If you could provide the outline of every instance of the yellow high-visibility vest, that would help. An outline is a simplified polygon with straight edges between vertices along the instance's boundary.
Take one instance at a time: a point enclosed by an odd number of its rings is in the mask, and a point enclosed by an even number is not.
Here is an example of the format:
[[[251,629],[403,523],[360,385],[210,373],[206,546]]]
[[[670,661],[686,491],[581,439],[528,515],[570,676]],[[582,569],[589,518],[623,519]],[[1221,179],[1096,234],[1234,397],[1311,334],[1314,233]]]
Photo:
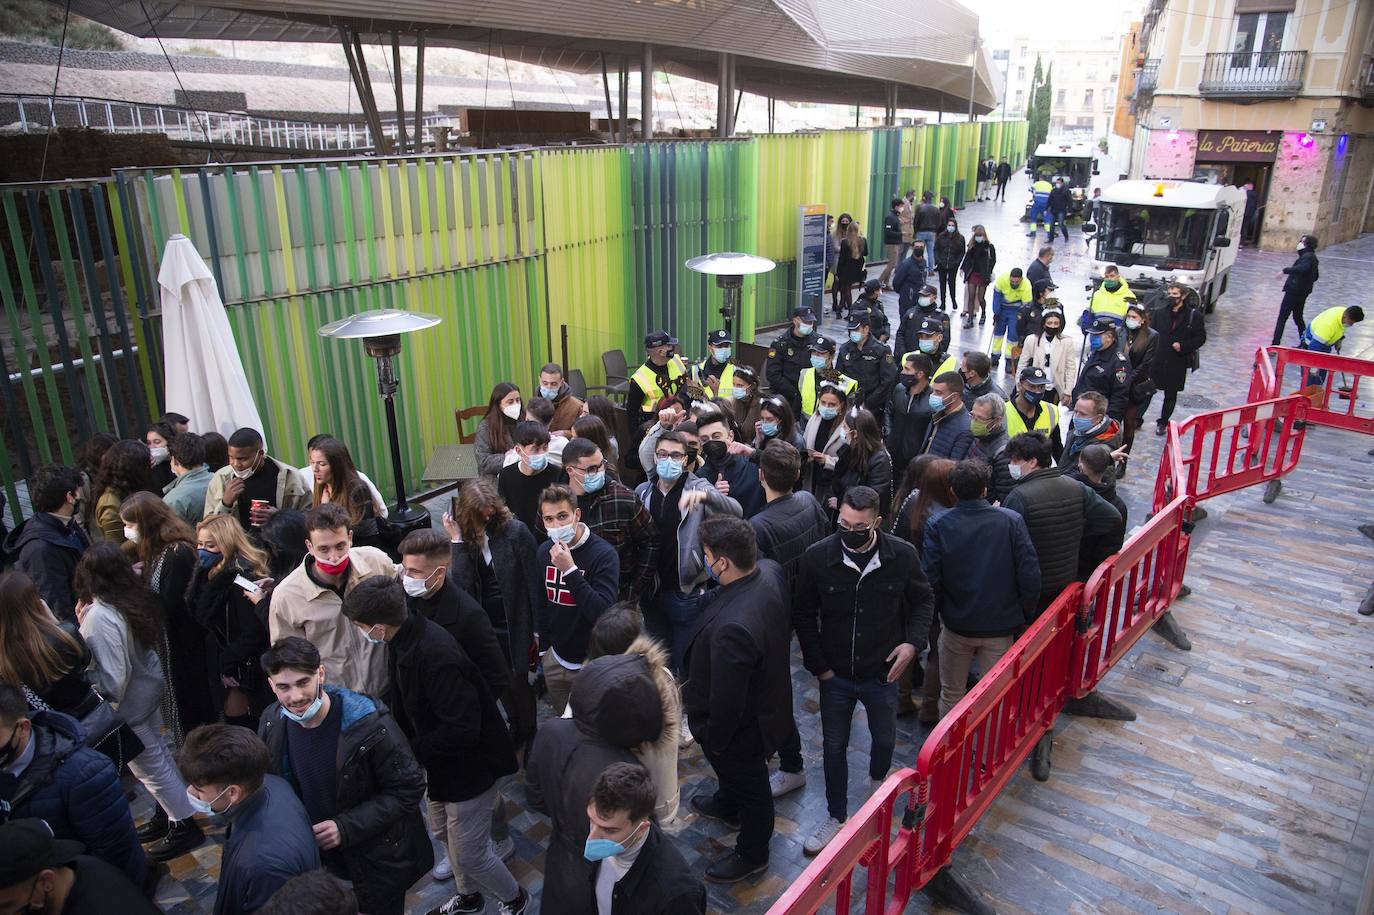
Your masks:
[[[702,387],[707,397],[712,398],[718,397],[718,392],[705,383],[705,378],[702,374],[704,363],[692,365],[692,374],[694,381]],[[733,362],[727,362],[720,376],[719,391],[729,391],[733,386],[733,380],[734,366]],[[720,396],[733,396],[729,394]]]
[[[1308,328],[1311,335],[1320,342],[1329,346],[1333,346],[1342,339],[1345,334],[1346,329],[1342,319],[1346,306],[1334,306],[1323,311],[1311,321]]]
[[[957,371],[957,363],[953,354],[948,354],[935,371],[931,379],[947,372],[953,372]],[[921,354],[919,350],[903,353],[900,363],[905,366],[907,358],[916,355]]]
[[[1058,424],[1058,406],[1043,400],[1039,406],[1039,412],[1033,426],[1033,431],[1041,431],[1050,436]],[[1014,404],[1013,400],[1007,400],[1004,409],[1007,433],[1011,437],[1028,431],[1023,416]]]
[[[1090,309],[1093,314],[1106,314],[1115,316],[1124,320],[1129,305],[1134,304],[1136,299],[1127,282],[1122,281],[1122,285],[1114,292],[1108,291],[1104,285],[1100,285],[1093,294],[1090,305]]]
[[[667,394],[659,387],[656,373],[646,364],[641,364],[630,377],[644,393],[644,402],[639,406],[640,412],[652,412],[658,403],[662,401]],[[686,374],[687,370],[681,359],[675,355],[666,363],[670,382]]]
[[[818,396],[817,370],[813,368],[807,368],[800,373],[799,380],[799,385],[802,401],[802,413],[808,416],[815,412]],[[857,388],[857,381],[841,374],[839,383],[843,386],[847,396],[852,396]]]

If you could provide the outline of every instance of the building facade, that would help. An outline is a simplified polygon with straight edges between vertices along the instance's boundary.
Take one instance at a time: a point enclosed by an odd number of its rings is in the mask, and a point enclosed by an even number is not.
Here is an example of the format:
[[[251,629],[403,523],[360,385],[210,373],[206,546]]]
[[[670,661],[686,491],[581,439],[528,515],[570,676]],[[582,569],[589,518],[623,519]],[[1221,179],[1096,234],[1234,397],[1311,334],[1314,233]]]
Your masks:
[[[1140,69],[1136,74],[1136,126],[1131,173],[1133,177],[1199,179],[1247,186],[1248,197],[1243,242],[1271,250],[1289,250],[1302,234],[1316,234],[1324,245],[1344,241],[1374,226],[1374,3],[1332,0],[1151,0],[1142,24]]]
[[[1143,69],[1144,59],[1140,44],[1142,23],[1134,20],[1121,39],[1120,61],[1118,69],[1118,84],[1111,133],[1129,139],[1134,136],[1135,126],[1136,75]]]
[[[1117,34],[1088,38],[1061,38],[1049,31],[1041,35],[1018,35],[1012,39],[1008,67],[1006,110],[1019,117],[1024,116],[1030,98],[1037,56],[1046,72],[1053,64],[1050,133],[1051,138],[1071,137],[1086,142],[1096,142],[1110,133],[1116,104],[1121,52],[1121,36]]]

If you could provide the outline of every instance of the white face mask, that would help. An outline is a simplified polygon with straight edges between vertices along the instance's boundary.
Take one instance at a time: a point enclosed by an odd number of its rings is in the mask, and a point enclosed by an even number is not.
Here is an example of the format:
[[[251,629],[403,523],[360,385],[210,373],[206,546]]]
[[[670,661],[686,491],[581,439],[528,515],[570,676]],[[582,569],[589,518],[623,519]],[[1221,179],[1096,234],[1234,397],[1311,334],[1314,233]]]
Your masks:
[[[259,467],[255,458],[254,462],[248,469],[242,470],[231,467],[231,473],[239,479],[245,481],[253,475]]]
[[[438,571],[423,579],[415,579],[411,577],[403,575],[401,579],[404,589],[407,595],[413,597],[423,597],[428,591],[430,587],[430,580]]]
[[[1305,244],[1300,241],[1296,247],[1296,252],[1302,252],[1305,248]]]
[[[150,448],[151,462],[154,465],[160,464],[169,458],[169,449],[164,446]]]
[[[136,527],[125,525],[123,529],[125,540],[136,543],[140,541],[139,533]]]
[[[517,420],[521,417],[522,405],[518,402],[502,406],[501,411],[506,417],[512,420]]]

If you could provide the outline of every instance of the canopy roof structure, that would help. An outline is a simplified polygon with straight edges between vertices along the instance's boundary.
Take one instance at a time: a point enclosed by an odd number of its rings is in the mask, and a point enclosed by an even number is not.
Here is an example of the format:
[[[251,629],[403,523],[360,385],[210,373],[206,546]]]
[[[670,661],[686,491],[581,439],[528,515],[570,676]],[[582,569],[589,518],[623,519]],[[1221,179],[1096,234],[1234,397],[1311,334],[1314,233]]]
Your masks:
[[[341,26],[369,41],[386,41],[397,31],[405,44],[422,32],[427,45],[457,47],[580,73],[600,72],[604,55],[625,55],[637,60],[651,44],[654,69],[716,83],[721,55],[733,55],[731,87],[774,99],[966,112],[971,90],[974,113],[985,114],[998,105],[1001,80],[986,51],[978,48],[978,16],[952,0],[931,0],[914,13],[910,3],[878,0],[858,4],[838,0],[510,0],[274,0],[71,0],[72,12],[140,37],[338,43]]]

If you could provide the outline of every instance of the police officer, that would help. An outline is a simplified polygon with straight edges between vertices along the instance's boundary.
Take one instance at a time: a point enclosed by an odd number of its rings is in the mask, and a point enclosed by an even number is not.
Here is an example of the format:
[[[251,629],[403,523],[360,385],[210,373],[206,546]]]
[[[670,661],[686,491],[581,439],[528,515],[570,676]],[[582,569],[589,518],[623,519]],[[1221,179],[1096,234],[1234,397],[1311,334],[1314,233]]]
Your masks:
[[[1094,319],[1087,331],[1087,343],[1090,354],[1085,363],[1071,396],[1075,402],[1085,391],[1096,391],[1108,399],[1108,416],[1119,421],[1123,420],[1129,397],[1130,364],[1128,358],[1117,349],[1118,325],[1111,317],[1103,315]]]
[[[884,344],[888,343],[891,333],[890,323],[881,300],[881,288],[877,279],[869,279],[864,285],[863,290],[854,303],[853,310],[855,314],[867,312],[869,318],[871,335]]]
[[[917,339],[919,328],[923,319],[929,317],[937,319],[941,325],[944,340],[951,340],[949,314],[936,309],[936,289],[928,284],[920,288],[915,303],[901,315],[897,334],[894,343],[894,353],[899,356],[918,350]]]
[[[1057,460],[1063,449],[1062,435],[1059,423],[1059,408],[1046,394],[1050,380],[1047,372],[1039,366],[1029,366],[1021,372],[1012,396],[1005,404],[1006,431],[1009,438],[1028,431],[1041,431],[1050,439],[1053,457]]]
[[[645,335],[646,359],[631,375],[625,400],[634,447],[628,452],[633,455],[646,425],[657,419],[657,415],[671,400],[678,399],[687,369],[681,358],[673,353],[679,341],[665,331],[657,330]]]
[[[800,392],[800,417],[808,417],[815,412],[819,395],[819,387],[822,382],[829,381],[839,386],[843,391],[847,401],[851,400],[859,384],[854,379],[843,374],[833,367],[836,344],[833,339],[816,334],[807,347],[808,357],[808,367],[799,374],[796,385]]]
[[[923,316],[914,333],[916,348],[902,353],[898,358],[905,364],[906,358],[918,352],[926,355],[936,367],[931,378],[947,372],[956,372],[958,367],[958,360],[948,352],[948,318],[944,316]]]
[[[733,384],[735,365],[732,360],[733,352],[730,337],[724,329],[709,331],[707,337],[708,357],[699,364],[693,364],[691,371],[694,384],[703,388],[707,397],[713,398],[723,391],[728,397]]]
[[[863,312],[854,312],[848,321],[849,339],[839,350],[838,367],[842,373],[858,382],[857,400],[878,418],[880,423],[884,414],[887,399],[896,379],[897,369],[891,350],[872,336],[869,315]]]
[[[808,306],[799,306],[792,311],[791,327],[771,343],[766,363],[765,374],[771,392],[788,400],[794,411],[800,411],[802,407],[802,398],[797,384],[801,374],[811,364],[808,346],[814,333],[817,319],[814,311]]]

